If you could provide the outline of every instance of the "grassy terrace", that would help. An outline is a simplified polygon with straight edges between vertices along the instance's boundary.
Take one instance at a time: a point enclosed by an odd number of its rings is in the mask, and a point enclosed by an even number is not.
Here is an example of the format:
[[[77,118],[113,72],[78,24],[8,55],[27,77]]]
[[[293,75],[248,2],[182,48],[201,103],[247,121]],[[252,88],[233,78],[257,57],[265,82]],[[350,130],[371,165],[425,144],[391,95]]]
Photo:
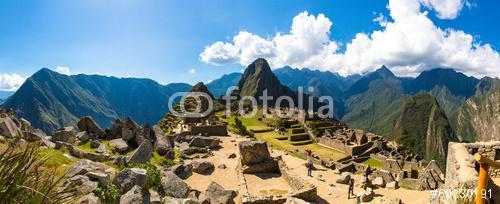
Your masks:
[[[305,153],[305,150],[308,149],[312,150],[314,155],[316,155],[325,160],[337,160],[342,158],[347,155],[336,150],[325,147],[315,143],[308,144],[302,145],[293,145],[289,140],[282,140],[284,136],[279,134],[274,131],[255,133],[255,137],[261,140],[265,141],[271,146],[276,149],[292,152],[297,149],[300,153]],[[258,115],[252,118],[238,117],[238,118],[247,129],[262,129],[269,128],[256,118],[260,117]],[[234,124],[234,116],[226,118],[220,118],[230,124]],[[291,155],[304,159],[306,159],[296,153]],[[231,128],[229,125],[228,127],[229,131]]]

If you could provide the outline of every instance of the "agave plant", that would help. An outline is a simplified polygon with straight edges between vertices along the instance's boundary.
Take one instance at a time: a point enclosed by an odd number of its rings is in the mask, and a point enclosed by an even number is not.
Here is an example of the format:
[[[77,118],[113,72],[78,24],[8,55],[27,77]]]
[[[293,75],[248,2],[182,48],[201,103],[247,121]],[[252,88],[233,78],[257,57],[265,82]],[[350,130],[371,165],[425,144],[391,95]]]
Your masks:
[[[5,150],[0,151],[0,203],[31,203],[35,204],[56,203],[66,203],[71,201],[72,195],[61,188],[59,184],[63,177],[57,177],[54,169],[43,167],[47,158],[41,158],[39,154],[40,148],[40,144],[36,143],[31,143],[23,147],[16,147],[12,145],[8,145]]]

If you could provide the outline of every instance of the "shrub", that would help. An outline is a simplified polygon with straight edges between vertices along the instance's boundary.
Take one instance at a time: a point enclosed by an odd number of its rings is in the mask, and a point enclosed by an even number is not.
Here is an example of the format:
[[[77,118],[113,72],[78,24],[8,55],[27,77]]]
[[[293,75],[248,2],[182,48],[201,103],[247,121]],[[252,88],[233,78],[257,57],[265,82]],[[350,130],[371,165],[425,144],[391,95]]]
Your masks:
[[[107,204],[114,203],[118,203],[120,196],[120,194],[119,189],[113,184],[111,183],[106,186],[99,186],[98,188],[94,189],[93,193],[98,197],[99,197],[102,202]]]
[[[26,147],[21,149],[13,147],[10,144],[4,151],[0,152],[0,198],[2,203],[64,203],[72,201],[72,194],[67,190],[61,190],[59,184],[63,177],[57,177],[56,168],[48,168],[44,166],[47,157],[39,157],[40,143],[29,143]]]
[[[158,192],[161,196],[165,196],[166,195],[165,191],[161,182],[161,175],[159,170],[152,164],[134,164],[129,167],[136,168],[141,168],[146,170],[148,179],[147,177],[146,187],[147,189],[152,188]]]

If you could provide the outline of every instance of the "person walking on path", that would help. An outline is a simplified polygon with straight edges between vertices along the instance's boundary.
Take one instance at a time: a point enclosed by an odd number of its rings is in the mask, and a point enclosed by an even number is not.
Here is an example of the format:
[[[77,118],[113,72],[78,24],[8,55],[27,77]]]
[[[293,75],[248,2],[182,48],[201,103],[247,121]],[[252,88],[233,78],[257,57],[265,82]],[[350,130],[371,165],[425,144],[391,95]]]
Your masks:
[[[348,182],[348,198],[349,200],[352,194],[354,197],[353,187],[354,189],[354,179],[352,178],[350,178]]]
[[[307,169],[307,173],[309,177],[312,177],[313,164],[312,159],[312,151],[310,150],[306,150],[307,158],[306,165]]]

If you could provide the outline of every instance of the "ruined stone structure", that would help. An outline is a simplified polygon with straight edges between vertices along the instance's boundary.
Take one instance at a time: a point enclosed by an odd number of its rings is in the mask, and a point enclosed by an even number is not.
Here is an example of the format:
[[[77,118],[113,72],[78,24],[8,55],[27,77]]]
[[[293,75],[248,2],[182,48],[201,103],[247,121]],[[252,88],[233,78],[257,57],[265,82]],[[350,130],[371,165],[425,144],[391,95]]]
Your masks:
[[[450,142],[448,145],[448,154],[446,166],[446,179],[445,186],[448,188],[456,188],[464,186],[469,188],[473,188],[477,185],[478,171],[479,164],[474,160],[473,156],[475,153],[479,153],[493,160],[500,160],[500,141],[494,142],[463,143]],[[500,178],[500,169],[489,168],[489,173],[491,178]]]
[[[240,184],[242,199],[242,203],[247,204],[278,204],[285,203],[291,199],[300,199],[309,202],[315,202],[317,199],[317,188],[302,178],[293,174],[283,161],[281,157],[271,157],[268,150],[267,143],[263,141],[244,141],[239,143],[240,157],[240,168],[238,168],[238,176],[240,180]],[[248,189],[248,184],[245,178],[244,174],[256,174],[258,173],[277,173],[289,184],[293,191],[285,195],[278,196],[268,195],[267,196],[251,195]]]
[[[342,129],[337,129],[336,131],[326,130],[325,129],[324,133],[316,138],[318,142],[325,145],[341,151],[352,156],[369,156],[370,154],[379,152],[387,149],[387,142],[381,136],[361,130],[356,130],[344,128]]]

